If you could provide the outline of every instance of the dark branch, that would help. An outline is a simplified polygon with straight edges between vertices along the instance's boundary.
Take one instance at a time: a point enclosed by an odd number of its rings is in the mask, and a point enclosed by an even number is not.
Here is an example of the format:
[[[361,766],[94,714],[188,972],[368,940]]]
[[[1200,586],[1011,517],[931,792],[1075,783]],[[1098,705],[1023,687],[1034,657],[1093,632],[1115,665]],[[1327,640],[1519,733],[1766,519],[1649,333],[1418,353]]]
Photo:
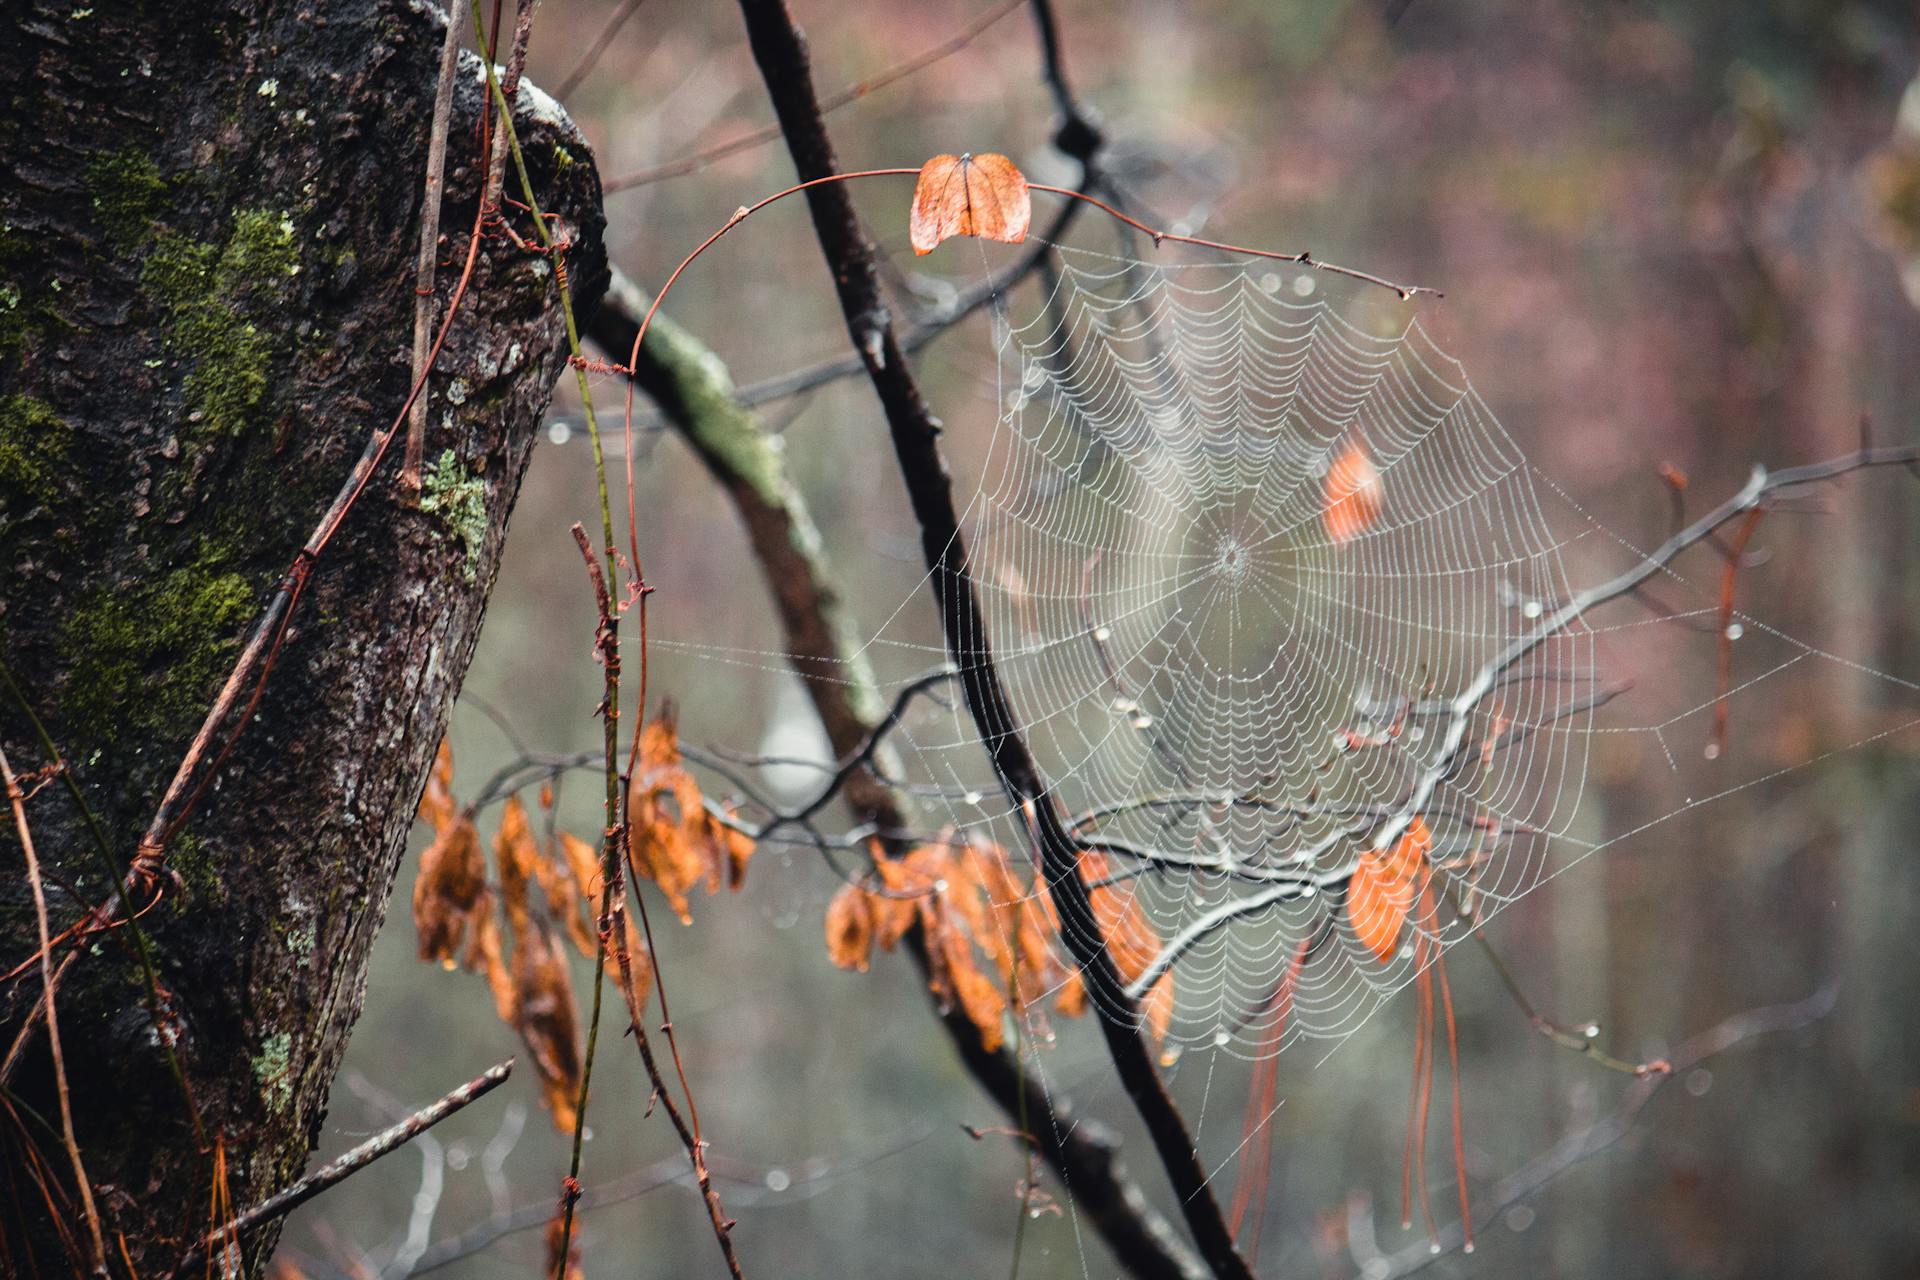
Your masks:
[[[661,314],[656,316],[635,364],[634,379],[708,467],[739,513],[780,615],[789,663],[802,679],[836,753],[845,758],[860,753],[879,725],[882,706],[838,625],[838,595],[817,546],[804,500],[786,481],[761,425],[733,395],[711,352]],[[1194,1280],[1206,1272],[1127,1175],[1115,1143],[1093,1124],[1083,1123],[1048,1127],[1038,1135],[1042,1157],[1073,1192],[1080,1213],[1093,1222],[1117,1258],[1140,1280]],[[976,1025],[958,1008],[936,1012],[962,1063],[1007,1116],[1036,1115],[1070,1105],[1057,1089],[1050,1096],[1007,1049],[987,1050]],[[897,852],[920,842],[901,794],[858,770],[843,780],[840,791],[865,822],[865,830],[830,839],[803,823],[807,844],[855,849],[876,835]],[[595,343],[625,359],[647,302],[631,284],[617,276],[590,332]],[[931,966],[925,936],[916,925],[903,944],[924,976]],[[976,301],[963,299],[959,307],[971,311],[992,297],[984,291]]]
[[[1137,1009],[1106,946],[1079,869],[1079,855],[1022,736],[997,670],[953,503],[950,479],[936,441],[940,430],[908,366],[881,294],[875,258],[844,185],[829,182],[806,191],[816,233],[835,283],[848,330],[884,410],[898,462],[917,519],[950,657],[959,669],[966,701],[1009,802],[1028,817],[1065,938],[1094,997],[1104,1036],[1122,1084],[1146,1124],[1203,1258],[1218,1277],[1252,1277],[1235,1247],[1183,1118],[1169,1096],[1137,1027]],[[801,180],[814,181],[839,172],[815,93],[805,43],[781,0],[741,0],[748,36]]]
[[[515,1061],[510,1058],[345,1153],[311,1175],[236,1216],[229,1224],[207,1235],[182,1261],[173,1274],[177,1276],[187,1274],[210,1252],[224,1248],[250,1230],[280,1217],[413,1139],[507,1081]]]

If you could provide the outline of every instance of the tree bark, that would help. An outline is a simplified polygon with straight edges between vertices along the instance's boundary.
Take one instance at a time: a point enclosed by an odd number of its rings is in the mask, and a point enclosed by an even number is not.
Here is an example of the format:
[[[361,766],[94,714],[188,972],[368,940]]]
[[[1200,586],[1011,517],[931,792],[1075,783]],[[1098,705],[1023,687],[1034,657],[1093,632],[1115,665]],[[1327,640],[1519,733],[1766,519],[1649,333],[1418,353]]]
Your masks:
[[[0,17],[0,147],[9,176],[0,186],[0,656],[25,697],[0,689],[0,743],[23,772],[52,763],[31,722],[42,720],[124,866],[253,621],[374,433],[392,422],[409,388],[414,259],[443,15],[410,0],[75,4],[13,2]],[[152,945],[175,1051],[208,1139],[223,1146],[230,1204],[243,1209],[297,1178],[318,1132],[423,781],[469,659],[536,427],[568,354],[551,262],[490,236],[431,382],[426,489],[417,506],[398,492],[396,456],[372,481],[313,570],[255,713],[192,819],[169,844],[160,898],[138,921]],[[159,1039],[127,928],[86,940],[56,993],[79,1139],[122,1270],[162,1275],[211,1227],[214,1153],[201,1149]],[[70,1272],[71,1186],[40,1187],[68,1166],[31,1113],[56,1115],[45,1036],[27,1023],[42,986],[32,965],[0,987],[0,1054],[27,1035],[0,1109],[0,1248],[8,1274]],[[577,308],[589,314],[605,284],[599,181],[586,145],[552,100],[523,85],[514,110],[531,175],[563,238]],[[115,892],[79,807],[55,778],[26,805],[58,931]],[[451,122],[437,314],[445,315],[480,199],[481,65],[465,54]],[[36,953],[34,918],[17,836],[0,834],[0,964],[10,970]],[[249,1271],[261,1268],[277,1231],[269,1226],[245,1249]]]

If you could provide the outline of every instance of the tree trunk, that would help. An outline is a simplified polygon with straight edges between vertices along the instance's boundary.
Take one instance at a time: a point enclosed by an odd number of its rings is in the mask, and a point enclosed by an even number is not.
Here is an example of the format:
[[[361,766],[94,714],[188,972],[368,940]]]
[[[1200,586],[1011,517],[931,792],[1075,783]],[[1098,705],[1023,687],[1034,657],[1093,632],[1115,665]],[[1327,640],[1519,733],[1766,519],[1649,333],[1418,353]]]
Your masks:
[[[50,764],[26,708],[43,721],[124,866],[258,612],[375,432],[392,421],[408,389],[414,260],[443,17],[410,0],[14,3],[1,16],[0,342],[0,654],[24,698],[0,686],[0,744],[19,773]],[[487,239],[432,384],[424,500],[402,499],[396,445],[315,567],[253,717],[190,821],[167,847],[160,899],[138,921],[151,943],[174,1046],[208,1139],[221,1143],[232,1206],[251,1204],[297,1177],[318,1132],[424,777],[469,660],[536,425],[568,354],[551,263],[499,237]],[[78,1140],[112,1242],[142,1275],[163,1275],[210,1226],[214,1168],[163,1053],[127,928],[54,953],[76,958],[56,994]],[[7,1274],[67,1273],[85,1240],[62,1143],[44,1022],[35,1023],[0,1100],[0,1250]],[[535,189],[574,246],[567,260],[577,308],[591,312],[605,279],[598,177],[582,139],[552,101],[525,85],[515,113]],[[56,933],[114,892],[77,804],[53,778],[26,805]],[[436,316],[446,312],[480,194],[481,65],[463,57],[452,119]],[[0,837],[0,965],[12,970],[37,953],[35,914],[12,822]],[[13,1045],[42,989],[31,963],[0,985],[0,1053]],[[269,1227],[246,1250],[257,1272],[276,1232]]]

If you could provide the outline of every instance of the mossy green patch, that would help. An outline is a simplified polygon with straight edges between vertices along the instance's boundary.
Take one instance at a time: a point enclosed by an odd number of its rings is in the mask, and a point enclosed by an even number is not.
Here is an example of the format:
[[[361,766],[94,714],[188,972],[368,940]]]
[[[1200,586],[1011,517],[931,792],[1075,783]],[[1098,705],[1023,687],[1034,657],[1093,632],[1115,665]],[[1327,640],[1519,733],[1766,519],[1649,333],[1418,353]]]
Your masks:
[[[168,348],[194,363],[183,385],[188,407],[215,433],[235,433],[245,428],[270,387],[276,353],[276,342],[251,320],[280,304],[289,278],[300,270],[292,221],[283,215],[264,210],[245,210],[236,215],[230,236],[223,245],[202,244],[170,231],[161,233],[143,269],[142,282],[166,315]]]
[[[256,609],[256,594],[247,577],[223,563],[218,553],[204,551],[196,560],[121,589],[100,588],[85,599],[64,628],[64,648],[70,658],[63,696],[65,717],[78,738],[92,745],[110,742],[124,734],[161,740],[188,732],[202,716],[241,639],[242,630]]]
[[[291,1076],[291,1035],[282,1031],[269,1037],[262,1043],[261,1052],[251,1060],[252,1071],[257,1083],[261,1085],[269,1110],[277,1111],[285,1108],[292,1101],[293,1083]]]
[[[154,219],[160,214],[167,192],[167,184],[154,160],[138,149],[130,147],[96,156],[88,165],[86,180],[96,214],[112,240],[112,249],[133,250],[145,241]]]
[[[58,468],[66,453],[70,436],[65,423],[45,402],[22,395],[10,395],[0,399],[0,510],[17,515],[26,507],[53,504],[62,494]]]
[[[175,834],[167,850],[167,866],[180,878],[187,892],[185,900],[198,903],[219,903],[227,898],[228,884],[215,865],[214,860],[204,841],[190,830]]]
[[[49,334],[72,329],[72,323],[53,306],[60,285],[57,279],[50,282],[50,287],[35,286],[26,267],[34,252],[31,239],[10,226],[0,223],[0,362],[6,361],[36,334]]]
[[[11,279],[0,279],[0,357],[4,357],[25,340],[28,328],[28,310],[24,307],[25,297],[19,285]]]
[[[423,479],[420,507],[425,512],[439,516],[462,542],[465,550],[464,573],[468,583],[474,580],[487,529],[487,518],[484,483],[463,466],[450,448],[427,471]]]

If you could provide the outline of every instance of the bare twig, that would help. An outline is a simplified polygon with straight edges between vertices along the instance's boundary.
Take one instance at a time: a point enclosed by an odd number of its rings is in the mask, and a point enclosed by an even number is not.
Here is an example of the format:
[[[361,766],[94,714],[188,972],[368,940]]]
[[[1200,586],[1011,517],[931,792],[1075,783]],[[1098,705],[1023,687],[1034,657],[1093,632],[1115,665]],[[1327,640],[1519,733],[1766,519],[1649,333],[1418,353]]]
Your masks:
[[[962,50],[984,32],[1027,0],[1000,0],[967,27],[937,45],[851,85],[822,100],[822,111],[829,113],[914,74]],[[776,124],[758,129],[670,161],[603,181],[603,189],[609,194],[691,174],[714,162],[778,140],[782,133]],[[562,99],[571,86],[572,76],[559,93]]]
[[[761,839],[787,825],[805,822],[829,804],[855,772],[867,766],[881,746],[886,735],[899,724],[912,700],[931,688],[954,678],[959,673],[951,667],[943,667],[911,680],[901,688],[887,712],[867,733],[861,745],[838,765],[819,793],[796,811],[775,813],[754,838]]]
[[[1711,540],[1724,525],[1755,512],[1784,490],[1826,481],[1863,469],[1920,463],[1920,445],[1865,449],[1824,461],[1770,473],[1757,465],[1747,484],[1738,492],[1672,536],[1633,567],[1611,579],[1571,595],[1481,667],[1445,705],[1446,724],[1435,763],[1422,771],[1393,811],[1365,829],[1367,848],[1389,848],[1415,817],[1427,812],[1435,791],[1458,772],[1466,759],[1472,716],[1514,666],[1596,608],[1634,593],[1690,548]],[[1143,992],[1200,941],[1226,925],[1301,895],[1301,885],[1281,883],[1242,898],[1231,900],[1202,915],[1169,940],[1132,986]],[[1303,853],[1302,861],[1316,858],[1333,847],[1331,842]],[[1341,881],[1353,870],[1350,864],[1330,874]]]
[[[173,1271],[175,1276],[185,1275],[205,1256],[238,1240],[246,1232],[284,1216],[302,1204],[412,1140],[507,1081],[516,1060],[509,1058],[345,1153],[298,1182],[235,1216],[232,1221],[204,1237]]]
[[[594,68],[617,33],[641,6],[645,0],[622,0],[590,42],[573,68],[552,93],[556,100],[564,102]]]
[[[1561,1138],[1552,1148],[1494,1186],[1481,1203],[1480,1221],[1490,1227],[1506,1210],[1529,1199],[1585,1161],[1604,1152],[1630,1136],[1639,1117],[1669,1082],[1717,1055],[1765,1037],[1806,1027],[1829,1015],[1838,1000],[1838,983],[1830,981],[1803,999],[1754,1009],[1732,1016],[1684,1042],[1670,1054],[1671,1070],[1647,1074],[1629,1084],[1617,1107],[1602,1120]],[[1396,1278],[1421,1272],[1464,1243],[1463,1228],[1457,1223],[1443,1227],[1436,1243],[1418,1242],[1385,1259],[1386,1267],[1370,1267],[1366,1275]]]
[[[445,32],[431,120],[422,205],[419,249],[417,259],[411,380],[423,386],[429,374],[427,362],[432,343],[434,285],[438,256],[439,226],[455,73],[460,49],[460,23],[449,19]],[[416,395],[410,411],[408,437],[400,476],[404,491],[417,495],[422,485],[422,464],[429,400],[427,394]]]
[[[24,805],[24,796],[3,749],[0,749],[0,770],[22,848],[35,907],[47,1029],[64,1143],[72,1168],[90,1238],[90,1269],[95,1275],[106,1276],[106,1243],[92,1189],[76,1139],[55,999],[47,908],[39,865]]]
[[[628,821],[610,821],[620,811],[620,800],[610,793],[607,801],[609,821],[599,925],[601,958],[611,949],[621,972],[619,986],[628,1009],[630,1029],[652,1086],[653,1098],[663,1110],[686,1151],[716,1239],[730,1274],[738,1280],[743,1274],[730,1236],[734,1221],[728,1217],[711,1178],[691,1102],[691,1094],[676,1046],[673,1056],[688,1106],[685,1113],[674,1097],[653,1052],[642,1005],[644,994],[635,983],[631,955],[626,942],[624,879],[619,856]],[[610,711],[619,683],[617,632],[607,583],[586,532],[576,523],[571,530],[587,567],[599,617],[595,641],[605,673],[606,768],[610,778],[615,777],[616,732]],[[575,1206],[581,1193],[578,1181],[578,1128],[576,1128],[575,1163],[562,1203],[562,1233],[556,1255],[564,1263]],[[645,937],[665,1017],[665,993],[648,926]],[[580,1115],[584,1114],[592,1058],[590,1030],[589,1054],[582,1082]],[[596,981],[593,1027],[597,1027],[600,983]],[[666,1019],[667,1036],[671,1037],[671,1018]]]

